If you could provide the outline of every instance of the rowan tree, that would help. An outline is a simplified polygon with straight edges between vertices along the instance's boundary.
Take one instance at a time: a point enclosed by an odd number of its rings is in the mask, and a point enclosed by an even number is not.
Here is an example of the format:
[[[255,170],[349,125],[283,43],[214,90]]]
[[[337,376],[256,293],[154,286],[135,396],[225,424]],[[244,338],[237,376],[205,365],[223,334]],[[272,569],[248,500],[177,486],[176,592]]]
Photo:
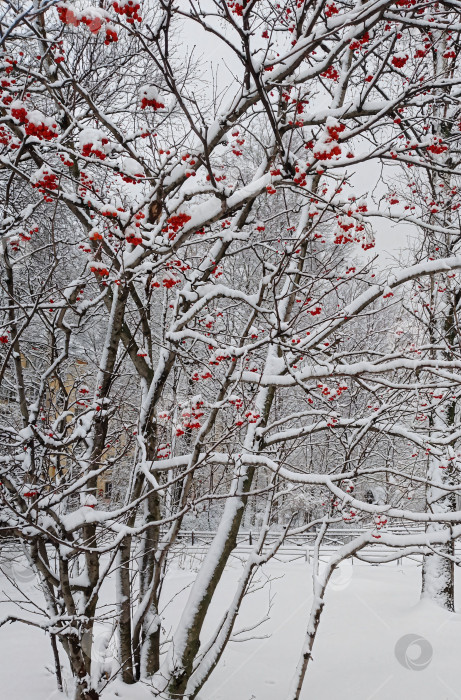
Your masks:
[[[30,6],[9,4],[1,22],[0,159],[3,197],[1,379],[16,391],[2,437],[2,531],[21,541],[40,580],[46,604],[40,619],[25,612],[12,619],[39,626],[61,642],[75,680],[75,700],[97,700],[109,681],[148,682],[156,696],[195,698],[222,657],[253,573],[277,551],[292,524],[289,518],[274,545],[265,548],[267,533],[279,506],[296,486],[326,498],[298,532],[320,527],[319,541],[333,523],[361,522],[365,533],[334,557],[329,568],[373,542],[426,554],[429,546],[450,544],[458,534],[457,511],[419,509],[402,503],[411,486],[434,488],[434,476],[393,464],[388,454],[408,441],[428,451],[427,440],[402,422],[401,405],[414,372],[427,373],[429,386],[442,369],[453,377],[460,363],[455,355],[443,358],[398,344],[388,326],[404,291],[415,280],[433,280],[461,269],[461,260],[452,250],[385,275],[374,268],[374,216],[393,220],[393,194],[377,205],[356,179],[397,163],[437,179],[445,171],[446,135],[432,132],[433,113],[457,102],[460,79],[454,70],[459,13],[456,2],[414,4],[413,0],[358,2],[289,2],[280,7],[264,0],[215,0],[207,4],[120,0],[99,3],[42,1]],[[165,638],[159,611],[169,559],[188,521],[204,503],[213,508],[217,531],[171,638]],[[207,638],[202,626],[235,544],[248,502],[259,511],[259,531],[230,605]],[[182,44],[187,31],[199,33],[233,56],[237,75],[230,85],[214,84],[205,59],[201,66]],[[118,665],[102,674],[90,660],[96,627],[115,624]],[[320,584],[315,571],[316,605],[294,686],[298,698],[320,615],[328,573]],[[426,536],[407,539],[383,531],[388,520],[432,523]],[[120,497],[109,509],[98,500],[98,476],[118,470]],[[379,504],[364,497],[367,480],[382,482],[396,479]],[[321,466],[304,461],[309,438],[318,435],[314,453],[324,455]],[[117,580],[110,613],[101,605],[101,587]],[[428,72],[428,51],[455,52]],[[431,436],[430,448],[439,460],[443,442]]]

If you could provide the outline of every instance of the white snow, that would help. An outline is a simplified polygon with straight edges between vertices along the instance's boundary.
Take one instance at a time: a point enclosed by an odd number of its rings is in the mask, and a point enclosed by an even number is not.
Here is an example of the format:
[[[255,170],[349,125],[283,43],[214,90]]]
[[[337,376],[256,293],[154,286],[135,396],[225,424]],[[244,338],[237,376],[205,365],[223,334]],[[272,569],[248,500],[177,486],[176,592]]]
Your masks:
[[[376,566],[345,563],[332,578],[304,687],[300,700],[331,700],[335,698],[351,700],[458,700],[461,674],[458,658],[461,615],[448,613],[428,601],[419,602],[420,568],[407,560],[402,566],[391,564]],[[220,664],[196,700],[280,700],[287,697],[288,687],[297,662],[312,600],[310,566],[301,560],[290,562],[283,557],[265,566],[258,580],[267,584],[245,599],[234,630],[234,639],[226,649]],[[1,684],[7,700],[56,700],[64,697],[55,690],[50,643],[42,631],[15,623],[14,635],[9,625],[0,628]],[[201,561],[185,557],[167,578],[164,603],[173,600],[162,614],[162,623],[169,629],[177,620]],[[393,652],[397,641],[410,633],[427,640],[432,649],[432,658],[424,670],[411,670],[401,665]],[[204,632],[205,639],[232,601],[233,592],[243,567],[238,558],[233,558],[214,600]],[[119,681],[108,686],[102,697],[107,700],[147,700],[152,697],[147,686],[125,686]],[[419,647],[411,646],[407,653],[409,660],[419,657]],[[265,619],[264,623],[252,631],[235,634]],[[1,588],[8,584],[0,575]],[[273,602],[268,616],[269,599]]]

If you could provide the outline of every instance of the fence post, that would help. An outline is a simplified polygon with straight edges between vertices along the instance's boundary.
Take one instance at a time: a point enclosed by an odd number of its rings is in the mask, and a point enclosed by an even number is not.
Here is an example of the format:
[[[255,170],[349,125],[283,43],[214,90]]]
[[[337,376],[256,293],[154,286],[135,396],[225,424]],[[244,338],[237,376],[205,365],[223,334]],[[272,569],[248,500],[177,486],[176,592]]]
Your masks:
[[[194,531],[192,531],[191,534],[191,543],[193,547],[194,544]]]
[[[251,545],[253,544],[252,539],[252,533],[250,530],[249,535],[249,544]]]

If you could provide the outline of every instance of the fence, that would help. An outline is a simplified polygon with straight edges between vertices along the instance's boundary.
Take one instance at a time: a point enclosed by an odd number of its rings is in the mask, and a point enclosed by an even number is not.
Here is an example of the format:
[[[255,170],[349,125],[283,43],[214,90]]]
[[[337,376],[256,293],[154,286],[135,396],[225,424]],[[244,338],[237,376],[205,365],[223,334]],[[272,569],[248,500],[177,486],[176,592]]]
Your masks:
[[[310,562],[312,558],[317,533],[313,531],[300,534],[288,534],[285,538],[277,553],[276,558],[293,560],[300,559]],[[179,535],[175,549],[179,553],[199,559],[204,556],[217,531],[183,530]],[[322,541],[319,552],[320,560],[325,562],[338,547],[349,542],[364,533],[365,529],[355,528],[339,528],[328,530]],[[359,558],[355,559],[356,563],[382,564],[391,550],[377,543],[376,545],[368,546],[360,551]],[[241,556],[249,553],[257,541],[258,533],[248,530],[242,530],[238,533],[236,546],[233,552],[233,556]],[[420,533],[424,531],[419,525],[413,526],[395,526],[387,531],[396,534],[411,534]],[[267,551],[280,537],[280,532],[270,532],[266,537],[263,552]],[[422,555],[405,555],[405,557],[397,557],[395,561],[398,565],[402,565],[404,559],[408,562],[412,561],[418,564],[422,562]],[[461,546],[456,550],[456,554],[461,556]],[[362,563],[362,557],[367,561]]]

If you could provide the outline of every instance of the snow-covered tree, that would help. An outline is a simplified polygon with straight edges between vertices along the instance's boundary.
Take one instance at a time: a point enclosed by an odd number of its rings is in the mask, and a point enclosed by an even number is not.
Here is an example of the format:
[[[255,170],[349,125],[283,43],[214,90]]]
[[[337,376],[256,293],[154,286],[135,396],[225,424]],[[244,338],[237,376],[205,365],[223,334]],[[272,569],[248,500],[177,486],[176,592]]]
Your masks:
[[[393,196],[376,204],[367,186],[395,162],[434,179],[445,173],[446,134],[432,131],[433,114],[458,101],[459,79],[449,57],[427,73],[426,52],[451,45],[460,25],[457,2],[415,5],[412,0],[360,2],[291,2],[278,6],[264,0],[191,2],[117,0],[99,3],[42,1],[31,5],[9,5],[1,23],[0,174],[4,208],[2,222],[1,380],[10,409],[2,413],[1,532],[20,541],[41,582],[45,603],[41,617],[26,608],[15,619],[39,626],[60,642],[75,679],[75,700],[97,700],[110,680],[149,682],[155,696],[195,698],[222,657],[254,570],[274,555],[289,528],[302,533],[319,526],[319,541],[332,523],[364,524],[364,534],[336,555],[329,568],[372,542],[428,553],[428,546],[449,545],[458,533],[457,511],[408,505],[409,489],[438,487],[433,475],[391,459],[408,442],[441,459],[444,441],[411,429],[402,417],[402,396],[407,398],[413,375],[452,379],[460,365],[455,354],[441,358],[432,336],[426,353],[395,341],[396,306],[415,280],[430,284],[461,269],[461,259],[453,248],[385,275],[374,267],[373,217],[395,218]],[[168,561],[186,526],[204,506],[212,509],[216,532],[171,638],[162,628],[160,609]],[[258,533],[229,607],[206,636],[203,625],[249,505],[258,516]],[[97,624],[116,631],[118,664],[109,671],[91,666],[91,646]],[[236,72],[232,82],[215,75],[205,53],[200,63],[186,45],[191,33],[205,42],[209,36]],[[300,693],[328,579],[315,576],[316,606],[294,687]],[[424,537],[384,534],[390,519],[433,524]],[[269,527],[291,501],[275,546],[264,547]],[[119,494],[109,506],[100,498],[100,484],[112,474]],[[301,491],[310,504],[307,518],[295,522],[294,500]],[[112,610],[100,604],[101,587],[115,581]],[[379,496],[366,497],[371,485]]]

